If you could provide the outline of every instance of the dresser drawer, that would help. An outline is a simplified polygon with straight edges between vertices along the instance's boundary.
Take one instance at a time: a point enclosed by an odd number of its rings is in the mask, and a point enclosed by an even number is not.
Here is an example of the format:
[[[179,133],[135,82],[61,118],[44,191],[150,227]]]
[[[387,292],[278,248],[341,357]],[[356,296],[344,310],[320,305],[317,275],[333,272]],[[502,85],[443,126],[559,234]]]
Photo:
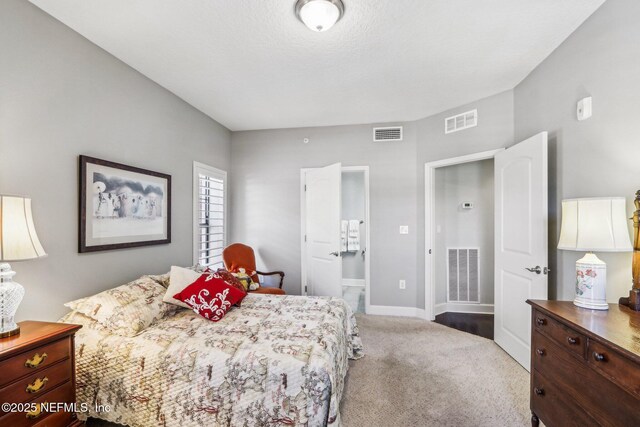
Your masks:
[[[561,348],[555,341],[535,330],[532,341],[532,369],[547,379],[553,379],[553,387],[566,395],[565,400],[571,400],[602,426],[620,426],[639,425],[638,412],[639,400],[634,396],[625,392],[594,369],[585,361],[577,359],[564,348]],[[541,420],[554,420],[557,418],[546,418],[541,415]],[[616,395],[615,399],[607,398]]]
[[[71,360],[67,359],[56,364],[36,372],[29,376],[23,378],[1,389],[0,390],[0,402],[6,402],[13,403],[26,402],[52,389],[58,385],[72,378],[72,371]]]
[[[640,367],[635,363],[618,353],[591,339],[588,344],[587,359],[589,365],[593,367],[615,382],[623,388],[634,394],[636,397],[640,398]]]
[[[0,418],[0,426],[23,427],[37,426],[58,427],[67,426],[70,422],[74,414],[67,412],[46,413],[48,412],[32,413],[29,417],[25,411],[7,414]],[[33,401],[35,403],[70,403],[74,401],[73,390],[73,384],[69,381],[45,393]]]
[[[531,386],[531,410],[544,420],[554,420],[554,424],[545,424],[549,427],[593,427],[600,425],[586,414],[571,398],[567,398],[567,394],[557,387],[555,382],[548,380],[545,376],[534,370],[533,372]]]
[[[0,378],[0,388],[22,377],[33,373],[39,370],[52,365],[59,361],[69,357],[71,353],[71,342],[69,338],[65,338],[57,341],[17,355],[3,361],[0,364],[3,374]]]
[[[533,323],[536,331],[542,332],[553,340],[561,347],[583,358],[585,357],[586,349],[586,338],[581,334],[550,317],[536,310],[533,316]]]

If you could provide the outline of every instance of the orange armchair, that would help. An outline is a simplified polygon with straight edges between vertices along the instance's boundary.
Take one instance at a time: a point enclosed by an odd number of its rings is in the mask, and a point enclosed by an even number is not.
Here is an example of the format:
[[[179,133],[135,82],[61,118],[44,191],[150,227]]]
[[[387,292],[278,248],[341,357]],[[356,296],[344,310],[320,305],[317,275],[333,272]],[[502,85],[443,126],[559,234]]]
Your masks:
[[[257,271],[255,257],[253,249],[246,245],[238,243],[234,243],[224,249],[222,255],[223,261],[227,270],[231,272],[237,272],[240,268],[244,268],[247,273],[255,272],[251,277],[254,282],[260,283],[258,275],[268,276],[275,275],[280,275],[280,280],[279,287],[264,287],[261,285],[257,290],[249,292],[267,294],[283,295],[286,293],[282,289],[285,274],[281,271],[267,272],[263,272]]]

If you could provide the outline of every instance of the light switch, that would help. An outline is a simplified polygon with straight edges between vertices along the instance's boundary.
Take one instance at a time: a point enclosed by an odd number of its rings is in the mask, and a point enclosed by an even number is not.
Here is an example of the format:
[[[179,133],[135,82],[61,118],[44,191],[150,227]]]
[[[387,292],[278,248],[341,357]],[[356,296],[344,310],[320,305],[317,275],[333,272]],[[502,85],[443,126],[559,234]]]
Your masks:
[[[406,281],[404,280],[399,280],[399,289],[406,289]]]
[[[409,227],[407,226],[400,226],[399,229],[400,234],[409,234]]]

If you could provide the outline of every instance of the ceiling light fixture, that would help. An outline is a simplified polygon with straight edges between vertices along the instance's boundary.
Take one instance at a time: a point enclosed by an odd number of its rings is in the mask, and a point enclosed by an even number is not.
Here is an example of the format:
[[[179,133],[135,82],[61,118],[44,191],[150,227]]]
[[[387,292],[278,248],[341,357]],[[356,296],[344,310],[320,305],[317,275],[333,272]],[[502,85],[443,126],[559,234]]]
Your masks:
[[[297,0],[295,7],[296,16],[312,31],[321,32],[329,30],[344,14],[344,3],[340,0]]]

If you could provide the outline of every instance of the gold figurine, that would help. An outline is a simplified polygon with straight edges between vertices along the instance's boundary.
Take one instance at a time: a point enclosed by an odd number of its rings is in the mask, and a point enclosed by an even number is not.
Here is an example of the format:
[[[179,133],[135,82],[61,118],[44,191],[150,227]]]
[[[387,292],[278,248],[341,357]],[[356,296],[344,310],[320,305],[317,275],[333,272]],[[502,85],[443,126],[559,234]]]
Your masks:
[[[619,299],[619,304],[627,306],[636,311],[640,311],[640,190],[636,192],[636,197],[634,202],[636,209],[632,217],[634,229],[633,236],[633,249],[632,272],[633,283],[628,297],[623,297]]]

